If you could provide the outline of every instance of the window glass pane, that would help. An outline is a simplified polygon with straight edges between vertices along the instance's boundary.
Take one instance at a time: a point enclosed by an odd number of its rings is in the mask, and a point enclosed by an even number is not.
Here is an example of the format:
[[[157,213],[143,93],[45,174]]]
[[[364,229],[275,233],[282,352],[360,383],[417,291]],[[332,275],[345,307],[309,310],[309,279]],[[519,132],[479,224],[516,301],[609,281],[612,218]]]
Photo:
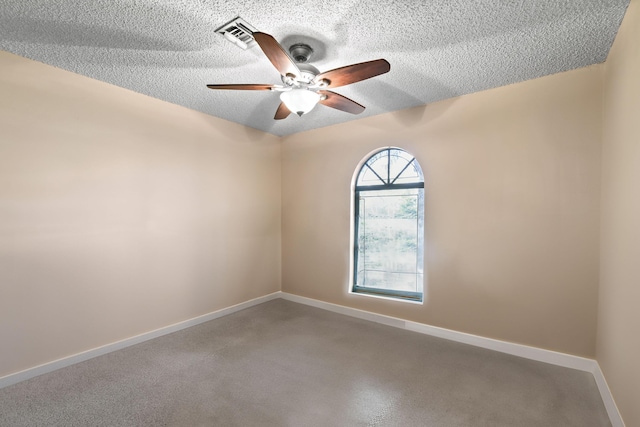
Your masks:
[[[392,157],[392,161],[400,161],[404,163],[402,164],[405,164],[411,161],[414,157],[410,154],[403,150],[395,148],[389,148],[390,154],[391,159]]]
[[[424,232],[423,205],[424,189],[398,189],[396,190],[363,191],[358,194],[358,206],[357,241],[358,247],[356,280],[359,287],[415,292],[422,292],[423,257],[422,238]]]
[[[361,186],[368,185],[379,185],[386,184],[386,182],[382,180],[385,177],[379,177],[374,173],[372,169],[371,169],[366,166],[364,166],[359,176],[357,181],[357,185]]]
[[[370,158],[363,167],[357,181],[357,185],[375,185],[386,184],[388,181],[388,164],[389,157],[388,150],[383,150]]]
[[[390,149],[389,152],[390,162],[390,166],[389,170],[390,176],[391,181],[399,175],[407,166],[413,159],[413,157],[407,153],[401,150],[395,149]]]
[[[422,274],[417,274],[405,272],[379,271],[369,270],[362,270],[363,280],[368,285],[359,285],[363,288],[382,289],[392,291],[421,292],[418,288],[420,284],[417,282],[422,282]]]
[[[421,172],[416,167],[416,162],[414,161],[409,164],[403,171],[401,171],[399,175],[393,175],[395,180],[393,184],[407,183],[422,182],[423,180]]]

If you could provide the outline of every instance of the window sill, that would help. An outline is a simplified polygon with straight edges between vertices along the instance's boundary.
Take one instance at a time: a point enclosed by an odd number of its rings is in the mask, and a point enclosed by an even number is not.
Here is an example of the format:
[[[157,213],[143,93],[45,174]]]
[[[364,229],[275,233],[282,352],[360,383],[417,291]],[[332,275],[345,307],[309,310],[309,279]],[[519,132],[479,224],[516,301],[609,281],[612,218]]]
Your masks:
[[[403,302],[423,305],[423,294],[406,292],[398,293],[394,293],[383,290],[374,289],[368,288],[351,288],[349,292],[351,294],[364,296],[369,297]]]

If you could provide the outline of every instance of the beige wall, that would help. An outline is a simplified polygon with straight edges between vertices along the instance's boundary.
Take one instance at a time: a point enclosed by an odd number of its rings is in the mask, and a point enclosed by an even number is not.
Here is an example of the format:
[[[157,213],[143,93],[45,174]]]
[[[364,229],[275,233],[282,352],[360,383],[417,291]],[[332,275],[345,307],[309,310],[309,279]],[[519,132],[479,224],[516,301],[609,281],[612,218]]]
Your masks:
[[[598,328],[597,359],[603,371],[627,426],[640,426],[640,296],[640,1],[632,0],[606,64],[603,132],[601,269]]]
[[[595,355],[598,266],[602,65],[582,69],[457,98],[426,106],[298,134],[284,139],[282,148],[283,248],[283,291],[357,308],[470,333],[588,357]],[[416,156],[426,175],[426,300],[423,306],[347,294],[349,276],[351,179],[359,161],[373,149],[390,145],[402,147]]]
[[[599,359],[627,425],[640,425],[640,414],[634,400],[640,385],[640,343],[637,336],[640,271],[640,205],[639,82],[640,1],[633,0],[606,65],[590,67],[407,110],[295,135],[282,139],[0,51],[0,376],[148,331],[279,290],[452,329]],[[426,174],[427,217],[426,300],[423,306],[347,294],[349,275],[350,182],[357,163],[371,150],[392,144],[416,154]],[[238,175],[232,165],[241,158],[246,169]],[[282,281],[280,263],[280,238],[282,242]]]
[[[279,290],[280,281],[280,143],[276,137],[0,51],[0,376],[178,322]]]

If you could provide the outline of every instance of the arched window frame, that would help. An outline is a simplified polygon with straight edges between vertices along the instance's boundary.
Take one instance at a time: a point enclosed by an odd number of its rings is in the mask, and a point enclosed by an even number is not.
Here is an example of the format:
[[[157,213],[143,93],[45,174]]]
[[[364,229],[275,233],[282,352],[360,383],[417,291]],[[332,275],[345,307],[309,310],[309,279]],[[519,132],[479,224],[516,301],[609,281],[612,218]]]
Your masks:
[[[415,157],[403,149],[395,147],[385,147],[369,154],[357,169],[353,182],[352,248],[351,257],[352,272],[349,291],[351,293],[422,303],[423,299],[424,265],[424,176],[421,168]],[[416,260],[414,272],[380,271],[389,276],[396,274],[415,274],[415,288],[410,290],[404,289],[394,289],[396,283],[387,283],[389,286],[367,286],[366,279],[366,262],[364,256],[360,259],[361,241],[365,238],[359,235],[361,219],[361,198],[365,196],[374,197],[396,192],[394,190],[404,190],[416,194],[400,194],[408,197],[413,195],[417,198],[416,209],[416,247],[415,252]],[[403,159],[406,163],[398,170],[397,164],[394,168],[392,159]],[[386,156],[386,171],[374,165]],[[415,176],[406,179],[405,172],[413,172]],[[376,177],[365,183],[363,179],[366,173],[369,178]],[[359,266],[359,262],[365,264],[365,266]]]

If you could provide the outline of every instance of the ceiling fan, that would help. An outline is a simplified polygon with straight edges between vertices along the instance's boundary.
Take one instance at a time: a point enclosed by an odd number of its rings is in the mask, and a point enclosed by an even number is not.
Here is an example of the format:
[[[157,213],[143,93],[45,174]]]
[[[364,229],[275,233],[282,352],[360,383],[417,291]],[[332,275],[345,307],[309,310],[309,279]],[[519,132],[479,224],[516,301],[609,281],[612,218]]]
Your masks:
[[[309,112],[319,103],[339,110],[354,114],[360,114],[366,107],[350,99],[327,89],[343,86],[364,80],[386,73],[390,70],[390,65],[385,59],[380,59],[349,65],[321,73],[314,67],[306,63],[313,51],[311,47],[305,44],[298,44],[291,46],[290,51],[295,61],[271,35],[260,32],[254,32],[253,37],[264,53],[281,75],[283,85],[255,84],[208,84],[207,88],[219,90],[268,90],[281,92],[280,98],[281,102],[276,112],[274,119],[279,120],[285,119],[293,112],[300,116]]]

